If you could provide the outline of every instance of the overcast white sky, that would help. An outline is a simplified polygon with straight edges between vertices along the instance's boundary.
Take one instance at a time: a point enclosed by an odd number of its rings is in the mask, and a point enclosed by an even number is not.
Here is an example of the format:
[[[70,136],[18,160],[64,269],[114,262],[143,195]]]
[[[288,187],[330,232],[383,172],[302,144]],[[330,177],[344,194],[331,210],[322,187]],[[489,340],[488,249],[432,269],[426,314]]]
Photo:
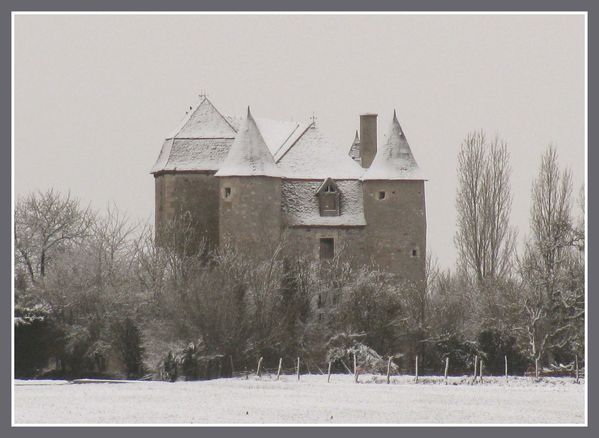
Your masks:
[[[388,127],[394,107],[417,160],[430,179],[426,186],[429,249],[438,257],[441,267],[454,267],[456,159],[461,141],[469,131],[480,129],[507,140],[512,160],[513,220],[522,238],[528,231],[530,187],[542,153],[550,142],[556,144],[562,163],[573,170],[575,195],[584,180],[584,16],[580,15],[435,15],[217,16],[211,15],[147,16],[15,16],[15,195],[52,187],[72,193],[100,210],[113,201],[133,219],[153,220],[154,183],[149,171],[158,155],[163,138],[172,131],[201,90],[206,90],[214,104],[225,114],[243,114],[249,104],[255,117],[303,120],[315,113],[322,128],[341,147],[350,148],[361,112],[379,113],[379,139]]]

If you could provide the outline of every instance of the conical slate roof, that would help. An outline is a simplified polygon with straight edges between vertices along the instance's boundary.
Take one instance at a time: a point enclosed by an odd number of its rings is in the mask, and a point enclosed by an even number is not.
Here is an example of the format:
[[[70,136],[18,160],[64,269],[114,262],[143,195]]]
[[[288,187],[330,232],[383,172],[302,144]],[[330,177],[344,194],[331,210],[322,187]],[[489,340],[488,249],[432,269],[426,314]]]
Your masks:
[[[385,143],[383,147],[379,148],[373,161],[370,167],[365,173],[361,180],[424,180],[422,173],[415,160],[403,131],[398,121],[395,110],[391,127]]]
[[[351,158],[358,163],[361,163],[360,148],[360,141],[358,132],[356,129],[355,137],[353,142],[348,153]]]
[[[263,176],[280,177],[281,175],[276,165],[273,157],[248,107],[248,111],[247,116],[243,124],[237,133],[230,150],[222,165],[215,175],[218,176]]]

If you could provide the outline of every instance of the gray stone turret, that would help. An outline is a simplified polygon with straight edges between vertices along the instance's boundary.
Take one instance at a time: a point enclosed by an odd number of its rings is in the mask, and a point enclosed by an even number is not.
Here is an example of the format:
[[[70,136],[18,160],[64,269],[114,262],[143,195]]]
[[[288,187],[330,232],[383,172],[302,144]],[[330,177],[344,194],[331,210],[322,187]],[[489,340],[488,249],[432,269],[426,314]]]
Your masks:
[[[216,175],[219,180],[220,196],[219,222],[221,245],[229,245],[242,252],[260,257],[271,254],[278,242],[281,232],[281,192],[282,180],[279,171],[249,108],[247,116],[225,160]]]
[[[368,226],[366,235],[368,251],[372,260],[384,270],[395,273],[405,280],[418,281],[423,279],[426,259],[426,221],[424,179],[413,156],[405,135],[394,112],[393,118],[385,144],[379,149],[373,162],[362,178],[363,186],[364,210]]]

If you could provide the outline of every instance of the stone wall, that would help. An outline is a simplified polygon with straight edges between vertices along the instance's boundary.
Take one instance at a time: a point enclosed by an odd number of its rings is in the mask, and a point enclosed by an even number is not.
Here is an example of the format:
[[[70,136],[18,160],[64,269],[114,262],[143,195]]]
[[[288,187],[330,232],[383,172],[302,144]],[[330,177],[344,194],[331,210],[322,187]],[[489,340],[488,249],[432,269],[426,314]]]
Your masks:
[[[402,181],[368,180],[363,183],[364,201],[364,209],[367,223],[366,232],[366,251],[371,259],[382,269],[396,274],[403,279],[418,281],[424,278],[426,255],[426,219],[424,181]],[[382,196],[380,192],[384,192],[384,198],[380,200]]]
[[[218,177],[220,185],[220,217],[219,221],[221,245],[230,245],[245,253],[263,257],[272,254],[278,243],[282,229],[281,194],[282,183],[280,178],[257,176],[250,177]]]
[[[345,259],[356,265],[372,264],[406,279],[417,281],[424,278],[426,255],[426,218],[424,181],[387,181],[370,180],[363,183],[364,211],[367,225],[363,227],[315,227],[303,226],[287,227],[282,223],[281,200],[281,179],[265,177],[216,177],[210,172],[161,173],[155,177],[156,212],[155,217],[157,231],[177,214],[188,211],[191,215],[193,226],[199,236],[206,238],[212,248],[225,244],[233,245],[239,249],[262,257],[270,254],[283,238],[288,252],[320,259],[320,238],[333,238],[335,243],[335,254],[342,250]],[[384,199],[380,199],[379,192],[385,192]],[[230,188],[230,194],[225,195],[225,188]]]
[[[189,212],[195,236],[195,240],[206,239],[209,248],[216,248],[219,243],[219,194],[218,181],[213,172],[180,172],[176,173],[163,173],[155,176],[155,225],[157,233],[157,241],[160,242],[161,229],[179,215]]]
[[[320,238],[333,238],[335,255],[341,257],[341,260],[349,262],[356,267],[369,262],[368,257],[366,257],[365,234],[365,227],[319,227],[295,226],[286,229],[283,235],[287,254],[294,256],[309,257],[315,260],[319,260],[320,256]]]

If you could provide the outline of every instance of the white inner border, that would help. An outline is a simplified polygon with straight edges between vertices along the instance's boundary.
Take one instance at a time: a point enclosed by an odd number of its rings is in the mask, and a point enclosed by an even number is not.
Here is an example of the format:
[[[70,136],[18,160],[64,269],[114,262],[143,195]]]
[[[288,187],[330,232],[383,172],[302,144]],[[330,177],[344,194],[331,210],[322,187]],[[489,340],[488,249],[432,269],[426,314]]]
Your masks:
[[[12,273],[14,278],[14,205],[15,198],[14,185],[14,159],[15,143],[14,110],[15,106],[14,93],[15,74],[14,55],[14,44],[15,16],[20,15],[186,15],[386,15],[551,15],[584,15],[584,43],[585,47],[584,74],[585,164],[585,304],[585,424],[546,424],[490,423],[424,424],[418,423],[392,424],[348,424],[344,423],[334,424],[304,423],[300,424],[277,423],[249,424],[208,423],[204,424],[168,423],[122,423],[103,424],[89,423],[15,424],[14,417],[14,323],[11,324],[11,427],[149,427],[187,427],[191,426],[206,427],[337,427],[341,426],[362,427],[512,427],[588,427],[588,370],[589,366],[588,341],[588,11],[464,11],[408,11],[404,12],[396,11],[95,11],[12,11],[11,16],[11,183],[11,261]],[[14,318],[14,281],[11,280],[11,304],[9,320]]]

